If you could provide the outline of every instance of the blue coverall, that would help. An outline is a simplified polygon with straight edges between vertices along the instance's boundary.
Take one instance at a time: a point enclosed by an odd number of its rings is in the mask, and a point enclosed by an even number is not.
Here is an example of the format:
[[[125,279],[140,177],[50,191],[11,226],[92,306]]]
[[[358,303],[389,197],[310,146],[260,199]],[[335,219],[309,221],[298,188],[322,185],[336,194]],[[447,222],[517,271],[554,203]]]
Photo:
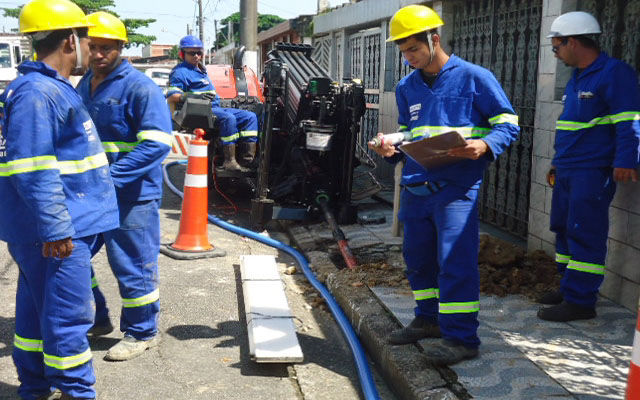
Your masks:
[[[166,98],[177,93],[194,93],[199,94],[208,93],[216,96],[212,103],[212,111],[219,121],[220,137],[223,145],[229,145],[234,144],[240,139],[245,142],[257,142],[258,128],[258,122],[256,114],[249,111],[232,108],[224,108],[220,107],[220,99],[216,92],[213,84],[205,71],[187,62],[183,62],[174,67],[169,78],[169,88],[166,94]]]
[[[396,91],[400,130],[413,132],[413,141],[435,136],[455,129],[467,138],[483,139],[490,149],[479,160],[465,160],[433,170],[426,170],[410,158],[406,159],[401,181],[403,188],[399,218],[404,224],[404,238],[403,253],[407,268],[406,272],[417,304],[415,315],[433,323],[438,323],[443,337],[470,348],[479,347],[480,341],[477,335],[479,302],[479,276],[477,258],[479,237],[477,207],[477,192],[487,165],[507,148],[517,137],[519,130],[517,116],[498,82],[488,70],[451,55],[431,87],[424,82],[419,69],[414,71],[398,83]],[[397,162],[402,156],[397,155],[388,160]]]
[[[18,393],[24,399],[33,399],[45,393],[53,386],[74,397],[93,399],[96,395],[92,386],[95,382],[87,333],[94,321],[90,283],[90,247],[98,234],[118,227],[118,215],[115,189],[109,174],[108,163],[94,125],[80,98],[69,81],[43,62],[25,62],[17,68],[23,75],[11,82],[2,95],[4,104],[3,127],[0,144],[0,239],[8,242],[9,251],[20,269],[16,301],[16,325],[13,354],[20,382]],[[41,255],[43,243],[70,238],[75,246],[68,258],[45,258]]]
[[[159,310],[158,269],[158,258],[160,242],[160,224],[158,210],[162,195],[162,178],[161,163],[169,152],[171,144],[171,130],[170,113],[161,90],[154,82],[124,60],[91,92],[92,71],[88,72],[77,85],[77,89],[95,123],[110,164],[110,171],[115,185],[119,208],[120,228],[103,234],[109,263],[118,281],[122,304],[120,327],[122,332],[139,340],[147,340],[156,335]],[[92,285],[96,302],[96,324],[104,323],[108,316],[106,304],[94,278]]]
[[[551,164],[556,167],[556,178],[553,190],[550,229],[556,233],[556,261],[559,272],[563,274],[561,289],[564,299],[570,303],[593,308],[596,302],[598,290],[604,278],[609,217],[608,211],[616,189],[613,177],[613,168],[636,168],[638,164],[640,128],[640,93],[636,72],[628,65],[602,52],[594,62],[582,71],[575,70],[566,87],[563,98],[564,108],[556,124],[555,155]]]

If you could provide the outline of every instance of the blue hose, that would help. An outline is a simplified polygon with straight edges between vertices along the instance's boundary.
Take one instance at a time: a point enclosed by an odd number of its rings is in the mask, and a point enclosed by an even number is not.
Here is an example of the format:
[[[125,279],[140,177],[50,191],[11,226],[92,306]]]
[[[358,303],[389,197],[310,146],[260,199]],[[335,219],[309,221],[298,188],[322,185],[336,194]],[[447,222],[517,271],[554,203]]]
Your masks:
[[[208,220],[212,223],[230,232],[253,239],[277,249],[285,252],[295,258],[302,269],[305,276],[315,289],[319,291],[329,307],[344,335],[348,343],[353,355],[361,386],[365,399],[380,400],[365,353],[352,326],[337,302],[328,290],[315,276],[313,272],[310,268],[308,262],[302,254],[293,248],[278,241],[250,230],[239,227],[222,220],[217,217],[212,215],[208,215]],[[163,175],[165,183],[171,191],[182,198],[184,194],[172,184],[168,175],[168,168],[177,164],[186,164],[185,160],[171,162],[163,165]]]

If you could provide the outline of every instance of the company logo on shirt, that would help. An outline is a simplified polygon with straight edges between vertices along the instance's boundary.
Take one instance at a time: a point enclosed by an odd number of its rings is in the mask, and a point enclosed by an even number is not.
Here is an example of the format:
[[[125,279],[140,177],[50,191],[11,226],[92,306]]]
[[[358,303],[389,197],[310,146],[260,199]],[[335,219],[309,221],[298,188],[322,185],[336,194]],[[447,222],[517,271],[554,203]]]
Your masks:
[[[0,157],[6,157],[6,141],[2,134],[0,129]]]
[[[594,94],[590,91],[579,91],[578,94],[578,98],[581,99],[590,99],[594,97]]]
[[[410,106],[409,109],[411,115],[410,116],[410,120],[413,121],[418,120],[419,118],[419,112],[421,109],[421,103],[417,103]]]
[[[201,78],[201,82],[203,85],[207,85],[209,84],[209,80],[205,78],[203,78],[202,80]]]
[[[84,129],[89,141],[97,141],[97,136],[96,138],[97,133],[94,125],[92,120],[88,120],[83,123],[83,125]]]

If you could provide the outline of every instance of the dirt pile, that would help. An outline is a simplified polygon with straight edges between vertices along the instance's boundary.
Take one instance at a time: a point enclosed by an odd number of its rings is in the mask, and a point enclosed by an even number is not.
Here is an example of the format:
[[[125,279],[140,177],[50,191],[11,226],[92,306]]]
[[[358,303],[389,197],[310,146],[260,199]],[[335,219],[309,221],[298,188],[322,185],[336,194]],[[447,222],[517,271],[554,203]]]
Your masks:
[[[555,263],[552,258],[541,251],[526,254],[525,249],[488,235],[481,235],[480,240],[479,264],[480,278],[480,289],[482,293],[491,295],[504,296],[512,294],[519,294],[535,299],[545,292],[559,288],[560,277],[557,273]],[[390,246],[385,252],[375,251],[365,248],[354,251],[360,265],[353,270],[343,269],[339,273],[347,275],[353,287],[365,286],[405,287],[410,291],[408,282],[404,274],[404,264],[399,246]]]

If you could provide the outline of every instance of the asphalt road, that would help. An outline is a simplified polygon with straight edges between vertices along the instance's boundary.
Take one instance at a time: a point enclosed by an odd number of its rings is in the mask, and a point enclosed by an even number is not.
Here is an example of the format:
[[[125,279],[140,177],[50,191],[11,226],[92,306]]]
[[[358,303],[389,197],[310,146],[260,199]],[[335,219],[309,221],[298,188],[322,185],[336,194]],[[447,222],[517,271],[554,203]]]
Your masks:
[[[118,331],[91,342],[97,379],[98,398],[104,400],[159,399],[362,399],[355,368],[350,351],[330,313],[316,306],[313,293],[301,272],[291,275],[282,274],[289,303],[294,315],[304,359],[301,364],[258,364],[250,360],[240,274],[240,256],[252,254],[275,254],[279,270],[295,265],[291,257],[264,245],[208,225],[209,239],[214,245],[227,251],[227,257],[188,261],[174,260],[163,255],[159,257],[161,305],[160,327],[162,338],[160,346],[133,360],[125,362],[109,362],[102,360],[105,353],[123,335]],[[6,249],[6,244],[0,241],[0,399],[17,399],[16,391],[18,382],[11,356],[14,327],[15,293],[18,272]],[[103,249],[94,259],[96,274],[110,307],[112,322],[118,327],[120,302],[116,281],[111,272]],[[181,200],[166,189],[161,209],[162,243],[172,243],[178,231]],[[382,399],[396,399],[377,376],[377,386]],[[171,169],[172,179],[180,186],[184,172],[183,165]],[[247,226],[247,216],[239,215],[226,218],[229,222]],[[273,238],[286,240],[279,232],[268,232]],[[210,211],[222,215],[223,209],[213,207]]]

